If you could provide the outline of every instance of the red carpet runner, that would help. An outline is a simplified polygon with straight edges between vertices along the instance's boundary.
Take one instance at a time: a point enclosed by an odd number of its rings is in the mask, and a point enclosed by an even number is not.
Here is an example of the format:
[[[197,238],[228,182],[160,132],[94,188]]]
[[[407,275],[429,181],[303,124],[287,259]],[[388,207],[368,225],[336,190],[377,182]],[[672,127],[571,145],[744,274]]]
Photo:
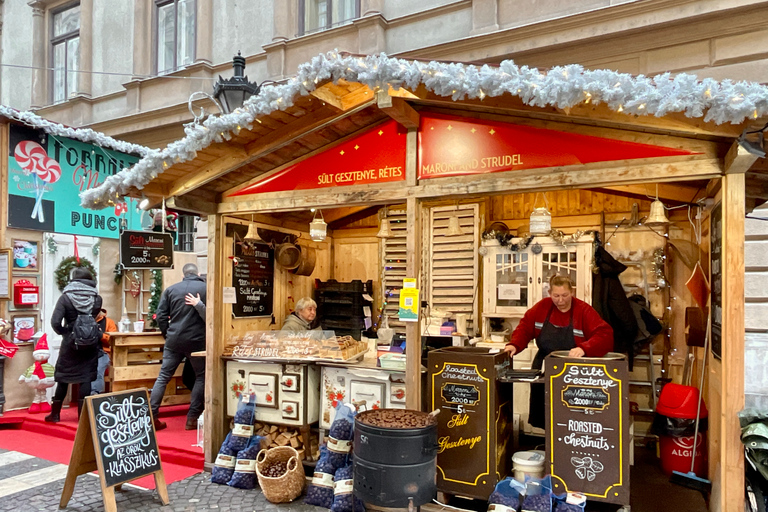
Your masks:
[[[0,420],[23,419],[21,426],[13,428],[4,427],[0,421],[0,448],[19,452],[63,464],[69,463],[77,426],[77,411],[75,406],[61,410],[61,422],[54,424],[44,422],[44,414],[30,414],[25,410],[7,412]],[[168,428],[156,433],[166,481],[169,484],[186,478],[203,471],[204,459],[203,449],[194,445],[197,441],[197,432],[184,430],[188,405],[161,407],[160,419],[168,424]],[[154,489],[154,477],[148,476],[130,482],[131,484],[150,489]]]

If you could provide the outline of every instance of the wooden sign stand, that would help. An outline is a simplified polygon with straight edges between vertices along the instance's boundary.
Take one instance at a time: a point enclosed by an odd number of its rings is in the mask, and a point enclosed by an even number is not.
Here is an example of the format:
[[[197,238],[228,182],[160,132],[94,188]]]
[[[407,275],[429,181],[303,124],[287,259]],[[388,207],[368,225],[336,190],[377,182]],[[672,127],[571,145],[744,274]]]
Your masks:
[[[80,417],[67,474],[60,501],[59,508],[65,508],[73,494],[75,483],[78,476],[95,470],[98,471],[103,498],[105,512],[116,512],[115,489],[120,490],[123,483],[150,474],[154,475],[156,488],[163,504],[168,506],[169,500],[164,474],[162,468],[147,473],[126,475],[126,479],[118,483],[108,484],[105,474],[104,462],[101,455],[96,419],[97,411],[94,410],[94,401],[108,397],[134,394],[138,391],[142,391],[148,408],[149,396],[146,387],[135,390],[123,391],[86,397],[83,410]],[[151,436],[156,447],[155,431],[151,419],[151,414],[147,411],[149,415],[151,428]],[[159,449],[157,454],[157,465],[160,466]]]

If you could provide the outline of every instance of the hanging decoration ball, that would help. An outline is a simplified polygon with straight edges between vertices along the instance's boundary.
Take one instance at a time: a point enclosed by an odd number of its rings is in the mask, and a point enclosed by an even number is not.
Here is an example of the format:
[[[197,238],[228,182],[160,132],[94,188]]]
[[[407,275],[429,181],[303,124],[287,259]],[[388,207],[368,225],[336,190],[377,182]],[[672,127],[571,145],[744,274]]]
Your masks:
[[[55,270],[54,273],[55,280],[59,291],[63,291],[65,287],[69,284],[71,280],[70,276],[72,270],[76,267],[80,267],[85,268],[90,271],[93,276],[95,282],[97,282],[97,273],[92,263],[87,258],[81,257],[79,259],[79,263],[75,256],[71,256],[62,260]]]
[[[100,246],[101,242],[99,239],[92,247],[92,252],[95,257],[98,257],[100,250]]]
[[[120,285],[122,281],[123,275],[123,270],[121,265],[118,261],[118,264],[117,262],[113,271],[114,276],[114,281],[116,285]]]

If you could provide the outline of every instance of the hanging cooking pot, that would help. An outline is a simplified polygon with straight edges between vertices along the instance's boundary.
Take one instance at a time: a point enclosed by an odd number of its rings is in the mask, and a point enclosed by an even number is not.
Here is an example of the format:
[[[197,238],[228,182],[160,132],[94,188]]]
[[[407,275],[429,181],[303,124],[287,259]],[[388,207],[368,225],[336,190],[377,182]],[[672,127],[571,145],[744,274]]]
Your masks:
[[[301,257],[301,249],[296,245],[292,243],[284,243],[277,245],[275,251],[275,260],[280,266],[288,270],[295,270],[299,265]]]
[[[301,255],[297,266],[293,271],[294,274],[302,276],[309,276],[313,273],[316,263],[316,252],[315,248],[300,245],[299,247]]]

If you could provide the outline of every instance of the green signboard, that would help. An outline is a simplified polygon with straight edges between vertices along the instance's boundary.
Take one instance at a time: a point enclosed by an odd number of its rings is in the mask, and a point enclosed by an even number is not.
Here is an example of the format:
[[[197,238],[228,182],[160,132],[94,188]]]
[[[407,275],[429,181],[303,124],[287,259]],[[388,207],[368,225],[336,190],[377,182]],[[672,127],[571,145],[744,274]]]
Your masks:
[[[100,185],[110,176],[135,163],[140,157],[103,148],[97,145],[83,143],[69,138],[47,134],[43,131],[17,125],[10,126],[8,174],[9,195],[8,204],[9,227],[67,234],[92,236],[118,239],[121,219],[125,219],[127,229],[142,230],[142,212],[137,209],[136,200],[131,199],[102,210],[89,210],[80,206],[80,193]]]

